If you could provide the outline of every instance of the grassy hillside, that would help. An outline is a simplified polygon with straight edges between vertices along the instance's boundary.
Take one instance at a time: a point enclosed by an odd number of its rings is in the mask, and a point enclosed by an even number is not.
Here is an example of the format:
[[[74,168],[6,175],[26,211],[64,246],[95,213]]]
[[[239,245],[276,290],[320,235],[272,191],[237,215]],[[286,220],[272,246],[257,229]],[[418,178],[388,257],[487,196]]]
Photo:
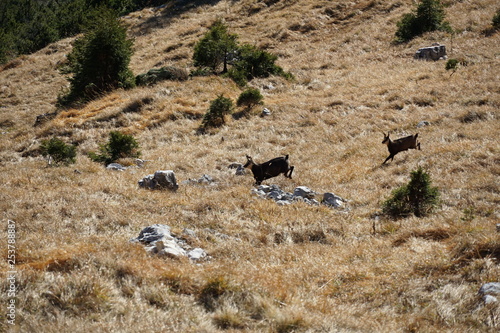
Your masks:
[[[13,60],[0,70],[0,203],[5,236],[9,219],[16,222],[16,324],[19,332],[136,332],[144,330],[166,332],[496,332],[500,326],[500,303],[485,306],[477,292],[483,283],[499,281],[500,235],[494,228],[500,221],[500,146],[498,142],[500,95],[500,34],[485,34],[499,5],[494,0],[446,1],[446,18],[458,34],[429,33],[406,44],[392,45],[397,21],[412,9],[413,1],[282,1],[223,0],[196,7],[184,0],[185,7],[148,8],[123,18],[136,45],[130,68],[137,75],[155,67],[171,65],[191,70],[193,47],[217,18],[222,18],[242,42],[258,45],[279,56],[278,64],[295,76],[294,82],[275,77],[250,81],[264,96],[264,105],[255,109],[252,117],[227,118],[227,125],[210,135],[195,134],[210,101],[222,94],[235,100],[242,91],[231,80],[219,77],[197,77],[184,82],[166,81],[151,87],[115,91],[80,108],[65,110],[41,126],[33,127],[37,115],[55,111],[57,96],[70,84],[58,70],[71,49],[72,39],[61,40],[34,54]],[[298,203],[284,207],[252,195],[253,176],[237,176],[227,166],[232,162],[244,163],[246,153],[259,162],[288,153],[295,168],[292,181],[281,176],[264,182],[291,191],[302,184],[318,192],[332,192],[348,200],[348,211]],[[422,165],[442,194],[439,209],[428,217],[393,220],[381,215],[381,203],[398,187],[409,182],[410,172]],[[212,259],[199,264],[149,256],[141,246],[129,243],[145,226],[157,223],[169,225],[177,235],[187,227],[197,234],[188,243],[206,250]],[[146,166],[119,172],[110,171],[85,156],[106,141],[112,129],[131,134],[139,141]],[[140,190],[136,181],[155,171],[173,169],[179,182],[208,174],[216,180],[216,186],[181,185],[177,193]],[[41,141],[56,136],[79,146],[76,165],[49,167],[38,151]],[[413,52],[436,41],[446,45],[450,57],[468,62],[453,74],[445,69],[445,62],[414,61]],[[399,153],[391,163],[380,165],[388,155],[381,132],[391,131],[393,138],[418,132],[422,150]],[[6,259],[1,264],[3,296],[10,289],[5,272],[11,270]],[[271,110],[270,117],[258,117],[263,106]],[[8,244],[3,241],[2,258],[8,258]],[[2,319],[1,330],[16,331]],[[431,125],[417,128],[419,121],[428,121]]]

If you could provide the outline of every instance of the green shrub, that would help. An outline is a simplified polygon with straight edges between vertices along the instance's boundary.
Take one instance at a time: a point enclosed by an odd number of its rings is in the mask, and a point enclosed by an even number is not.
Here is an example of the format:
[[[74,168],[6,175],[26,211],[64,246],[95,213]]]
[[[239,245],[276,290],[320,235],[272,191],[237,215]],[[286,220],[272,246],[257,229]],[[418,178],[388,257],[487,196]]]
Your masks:
[[[233,103],[231,99],[227,98],[221,95],[211,102],[209,109],[205,115],[204,115],[200,129],[203,131],[208,128],[220,127],[224,125],[225,121],[224,117],[226,114],[230,114],[233,109]]]
[[[411,178],[409,183],[393,191],[392,196],[383,203],[383,209],[384,213],[392,217],[405,217],[413,214],[418,217],[424,216],[433,211],[437,205],[439,200],[439,192],[437,188],[431,186],[430,176],[420,167],[415,171],[411,172]]]
[[[228,29],[222,20],[217,20],[211,27],[209,31],[205,35],[195,46],[193,55],[194,65],[197,67],[209,67],[214,72],[218,71],[221,65],[223,65],[222,73],[227,72],[227,67],[230,56],[237,50],[237,34],[228,34]]]
[[[492,20],[492,25],[495,30],[500,30],[500,7],[496,12]]]
[[[66,165],[70,164],[75,163],[76,159],[76,146],[64,143],[61,139],[53,138],[49,140],[43,140],[41,144],[40,151],[43,156],[48,156],[56,165],[60,164],[64,164]]]
[[[258,104],[262,103],[263,97],[259,90],[255,88],[249,88],[247,89],[241,93],[237,100],[237,106],[245,106],[249,109]]]
[[[164,80],[169,80],[184,81],[188,79],[188,75],[186,70],[170,66],[166,66],[158,69],[151,69],[146,73],[138,75],[135,80],[137,86],[148,86]]]
[[[454,58],[447,60],[445,67],[446,70],[456,70],[458,66],[459,62],[457,59],[452,59]]]
[[[85,102],[95,98],[104,93],[117,88],[130,88],[135,86],[135,78],[128,67],[132,53],[133,41],[127,38],[126,29],[110,11],[103,11],[100,17],[96,19],[94,26],[81,38],[76,40],[72,51],[68,56],[69,63],[68,72],[74,74],[69,80],[71,84],[69,93],[60,99],[59,103],[64,105],[76,102]]]
[[[420,0],[415,11],[411,13],[404,14],[401,20],[397,24],[398,29],[395,34],[395,41],[399,43],[407,42],[413,38],[426,32],[437,31],[435,30],[451,31],[449,23],[444,21],[445,13],[443,6],[439,0]]]
[[[131,157],[140,157],[139,145],[133,136],[124,134],[120,132],[116,131],[112,131],[109,135],[108,143],[100,146],[100,153],[90,153],[89,156],[93,161],[100,162],[104,162],[106,165],[113,162],[120,158]]]
[[[229,76],[238,84],[242,86],[254,78],[265,78],[271,75],[281,76],[290,79],[293,77],[290,73],[286,73],[281,67],[275,64],[277,56],[249,44],[245,44],[239,47],[235,62],[234,62],[232,71],[229,72]]]
[[[194,66],[200,68],[190,74],[193,76],[207,75],[207,67],[213,73],[219,72],[222,65],[222,73],[227,73],[239,86],[245,86],[248,81],[258,77],[267,77],[271,75],[278,75],[289,79],[293,77],[290,73],[286,73],[283,69],[275,64],[277,56],[248,44],[239,45],[237,41],[237,34],[229,34],[227,26],[221,20],[217,20],[211,27],[205,36],[195,45],[193,57]]]

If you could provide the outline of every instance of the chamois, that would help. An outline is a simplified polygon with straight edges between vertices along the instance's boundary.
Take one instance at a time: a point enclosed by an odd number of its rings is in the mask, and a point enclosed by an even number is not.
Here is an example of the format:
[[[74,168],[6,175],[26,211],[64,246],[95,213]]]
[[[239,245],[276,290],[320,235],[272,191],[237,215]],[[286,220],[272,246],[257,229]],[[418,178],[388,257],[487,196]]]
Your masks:
[[[284,176],[291,179],[292,173],[294,169],[294,166],[290,166],[288,159],[289,155],[282,157],[278,157],[270,160],[261,164],[258,164],[254,162],[251,156],[247,155],[246,154],[247,162],[244,166],[244,168],[250,168],[253,174],[256,181],[255,185],[260,185],[262,182],[264,180],[275,177],[282,173],[284,174]]]
[[[390,154],[383,163],[384,165],[390,158],[392,162],[395,155],[402,151],[405,151],[409,149],[416,149],[420,150],[420,144],[417,140],[418,134],[412,135],[406,137],[400,138],[394,141],[389,138],[389,131],[387,134],[383,133],[384,137],[382,144],[386,144],[388,148]]]

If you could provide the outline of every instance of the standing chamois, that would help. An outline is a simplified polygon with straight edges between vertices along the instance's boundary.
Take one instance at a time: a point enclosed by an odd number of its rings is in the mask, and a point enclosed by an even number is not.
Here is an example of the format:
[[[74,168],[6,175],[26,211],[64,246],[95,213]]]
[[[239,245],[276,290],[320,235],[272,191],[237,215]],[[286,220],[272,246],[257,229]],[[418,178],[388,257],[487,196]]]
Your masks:
[[[250,168],[253,174],[256,181],[255,185],[260,185],[262,181],[271,178],[275,177],[282,173],[284,174],[284,176],[291,179],[291,176],[295,166],[290,166],[288,159],[289,155],[282,157],[278,157],[270,160],[261,164],[256,164],[250,156],[246,155],[247,161],[243,168]]]
[[[394,141],[389,138],[389,131],[387,134],[383,133],[384,137],[382,144],[386,144],[388,148],[390,154],[383,163],[384,165],[390,158],[392,162],[395,155],[402,151],[405,151],[409,149],[416,149],[420,150],[420,144],[417,140],[418,134],[412,135],[406,137],[400,138]]]

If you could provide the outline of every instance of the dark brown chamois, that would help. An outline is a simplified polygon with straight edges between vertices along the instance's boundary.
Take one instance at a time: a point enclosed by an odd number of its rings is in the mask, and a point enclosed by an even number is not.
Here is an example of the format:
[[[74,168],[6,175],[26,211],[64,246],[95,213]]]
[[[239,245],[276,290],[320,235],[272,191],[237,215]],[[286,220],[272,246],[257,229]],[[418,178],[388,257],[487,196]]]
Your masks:
[[[284,176],[291,179],[292,173],[294,169],[294,166],[290,166],[288,159],[289,155],[282,157],[278,157],[270,160],[261,164],[256,164],[251,157],[246,154],[247,162],[244,166],[246,168],[250,168],[253,174],[256,181],[255,185],[260,185],[262,181],[271,178],[275,177],[282,173],[284,174]]]
[[[416,149],[420,150],[420,144],[417,140],[418,134],[412,135],[406,137],[400,138],[394,141],[389,138],[389,131],[388,134],[383,133],[384,135],[384,139],[381,144],[386,144],[388,148],[390,154],[383,163],[384,165],[390,158],[392,162],[395,155],[402,151],[405,151],[409,149]]]

